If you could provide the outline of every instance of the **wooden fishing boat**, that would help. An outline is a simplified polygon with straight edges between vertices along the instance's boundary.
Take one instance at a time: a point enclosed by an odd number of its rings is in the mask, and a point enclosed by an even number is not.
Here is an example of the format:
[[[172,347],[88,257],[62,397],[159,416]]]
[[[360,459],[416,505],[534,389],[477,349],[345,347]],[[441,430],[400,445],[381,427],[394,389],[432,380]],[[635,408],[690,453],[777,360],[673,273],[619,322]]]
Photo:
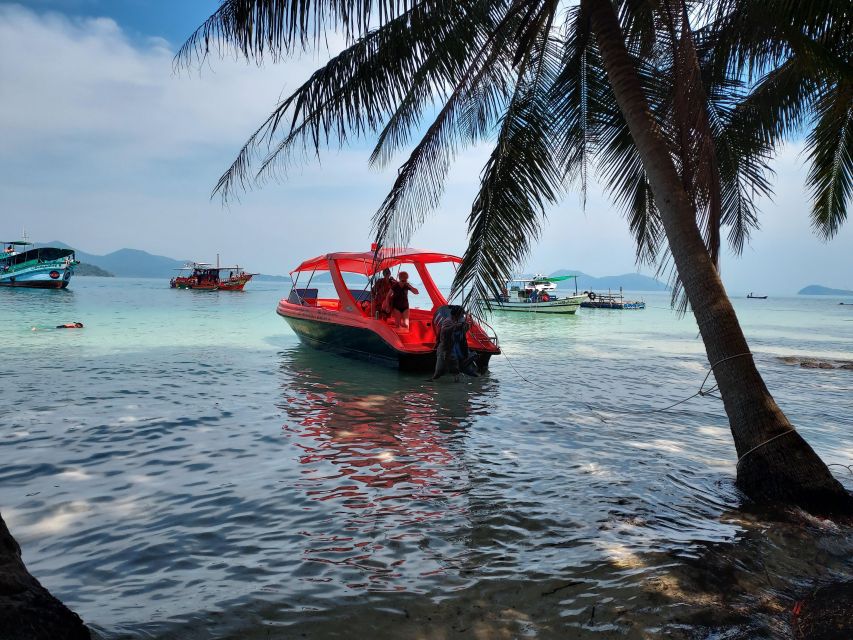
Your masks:
[[[212,291],[242,291],[246,284],[257,274],[247,273],[238,266],[228,267],[213,266],[213,264],[189,262],[184,267],[177,269],[178,275],[170,280],[170,287],[178,289],[188,289]],[[222,275],[227,271],[227,276]]]
[[[584,308],[605,309],[626,310],[636,310],[645,309],[646,305],[644,301],[638,300],[625,300],[622,289],[620,286],[618,294],[609,290],[608,293],[584,292],[586,299],[582,301],[581,306]]]
[[[2,242],[3,248],[0,258],[0,286],[38,288],[66,288],[69,284],[75,268],[79,264],[72,249],[51,247],[35,247],[29,240],[24,239],[19,241],[10,241]]]
[[[577,276],[566,276],[548,277],[538,274],[531,278],[519,278],[507,281],[504,291],[492,301],[494,309],[502,311],[556,314],[575,314],[580,307],[582,302],[587,299],[586,294],[578,294],[577,287]],[[575,284],[575,290],[574,295],[559,296],[556,283],[574,278]]]
[[[436,335],[432,318],[448,302],[435,283],[427,265],[443,263],[458,264],[462,259],[449,254],[411,249],[389,249],[376,251],[330,253],[306,260],[290,272],[293,284],[288,297],[279,302],[277,310],[303,342],[313,347],[405,369],[428,370],[436,366]],[[375,274],[409,264],[422,284],[421,294],[429,298],[428,308],[410,307],[409,328],[398,328],[381,313],[382,301],[373,301],[371,292]],[[468,347],[481,371],[485,370],[492,355],[500,353],[496,337],[488,335],[480,323],[473,321],[467,334]],[[319,287],[311,288],[316,273],[329,274],[332,284],[328,293],[321,296]],[[357,274],[368,278],[368,284],[360,288],[350,288],[345,281],[345,274]],[[308,273],[307,282],[300,286],[300,277]]]

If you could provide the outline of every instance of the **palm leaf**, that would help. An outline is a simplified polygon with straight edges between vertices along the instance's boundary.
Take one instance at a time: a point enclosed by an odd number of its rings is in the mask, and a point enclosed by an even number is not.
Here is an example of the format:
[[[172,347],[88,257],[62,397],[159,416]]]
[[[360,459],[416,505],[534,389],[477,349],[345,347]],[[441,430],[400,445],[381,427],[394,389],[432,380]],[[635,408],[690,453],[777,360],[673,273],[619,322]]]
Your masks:
[[[393,186],[372,219],[377,246],[405,246],[413,233],[439,204],[443,191],[444,180],[452,159],[459,149],[476,141],[486,134],[498,120],[500,112],[511,93],[510,60],[523,9],[529,5],[522,0],[515,0],[500,18],[489,36],[476,53],[433,122],[399,170]]]
[[[536,32],[536,39],[526,55],[518,61],[519,67],[515,88],[502,121],[495,146],[484,169],[480,188],[469,216],[469,243],[453,283],[452,295],[468,289],[466,304],[489,306],[489,301],[498,293],[526,255],[539,235],[546,207],[555,203],[562,192],[562,176],[553,154],[550,103],[546,89],[557,73],[559,57],[550,33],[556,3],[543,4],[538,15],[529,21],[530,28]]]
[[[405,0],[223,0],[219,8],[187,39],[178,52],[177,61],[184,63],[207,56],[212,46],[217,47],[220,54],[228,47],[232,47],[248,60],[259,62],[266,58],[275,61],[300,49],[317,48],[323,44],[326,33],[342,33],[348,43],[357,40],[372,29],[378,29],[392,21],[418,3]]]
[[[846,209],[853,195],[853,84],[836,87],[820,96],[816,104],[817,123],[807,140],[807,154],[811,164],[807,180],[813,196],[812,223],[817,232],[825,239],[832,238],[846,218]]]
[[[470,16],[467,21],[455,8],[456,2],[418,3],[408,11],[368,34],[333,58],[279,104],[243,146],[233,163],[220,178],[214,190],[227,199],[236,186],[246,188],[275,169],[287,166],[295,153],[319,154],[321,147],[333,143],[342,145],[351,137],[358,137],[377,130],[397,107],[409,88],[413,76],[422,65],[424,52],[439,47],[449,32],[454,35],[452,49],[459,50],[474,46],[477,34],[472,34],[471,23],[479,24],[478,19]],[[290,123],[282,139],[273,145],[274,139],[286,121]],[[256,173],[250,173],[253,161],[260,156],[263,161]],[[429,78],[435,84],[449,81],[447,75]],[[269,150],[261,156],[260,151],[265,144]]]

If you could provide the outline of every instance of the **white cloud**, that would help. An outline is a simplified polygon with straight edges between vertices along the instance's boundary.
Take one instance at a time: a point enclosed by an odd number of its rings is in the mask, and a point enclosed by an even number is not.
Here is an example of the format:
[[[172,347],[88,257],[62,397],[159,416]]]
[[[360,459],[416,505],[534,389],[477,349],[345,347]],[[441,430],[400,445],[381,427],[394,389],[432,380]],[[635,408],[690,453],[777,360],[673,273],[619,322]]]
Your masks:
[[[113,20],[106,18],[71,19],[55,13],[38,14],[15,5],[1,5],[0,10],[0,75],[6,88],[0,110],[4,131],[2,147],[6,152],[18,150],[20,145],[35,147],[87,140],[93,143],[169,157],[208,142],[231,145],[239,144],[274,105],[284,87],[291,86],[316,67],[316,58],[283,67],[262,68],[234,60],[214,60],[212,65],[173,73],[173,53],[164,39],[152,38],[140,45],[132,42]]]

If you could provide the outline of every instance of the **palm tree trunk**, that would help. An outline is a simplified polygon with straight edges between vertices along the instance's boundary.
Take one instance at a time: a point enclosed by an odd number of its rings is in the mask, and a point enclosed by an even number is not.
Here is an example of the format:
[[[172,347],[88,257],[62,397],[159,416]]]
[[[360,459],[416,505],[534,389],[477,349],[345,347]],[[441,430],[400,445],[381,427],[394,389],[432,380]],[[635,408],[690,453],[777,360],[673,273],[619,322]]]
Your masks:
[[[756,367],[735,313],[697,227],[695,212],[649,109],[634,63],[626,48],[624,38],[611,0],[582,0],[590,20],[610,83],[643,162],[661,217],[673,258],[692,308],[724,403],[739,460],[736,483],[748,497],[759,502],[775,502],[799,506],[815,513],[853,514],[853,498],[832,475],[828,468],[796,430],[774,401]]]

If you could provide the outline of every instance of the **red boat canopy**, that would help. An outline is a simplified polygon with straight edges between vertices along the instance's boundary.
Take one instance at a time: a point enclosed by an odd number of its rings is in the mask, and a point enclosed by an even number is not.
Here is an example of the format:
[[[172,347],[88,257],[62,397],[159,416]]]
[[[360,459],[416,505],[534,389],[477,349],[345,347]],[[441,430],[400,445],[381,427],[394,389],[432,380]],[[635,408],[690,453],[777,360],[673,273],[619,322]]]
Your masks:
[[[367,252],[341,252],[322,255],[305,261],[289,273],[310,271],[327,271],[329,267],[328,262],[335,261],[341,272],[362,274],[368,277],[384,269],[407,263],[416,264],[445,263],[461,263],[462,259],[453,255],[410,248],[387,248],[379,250],[378,255],[371,251]]]

